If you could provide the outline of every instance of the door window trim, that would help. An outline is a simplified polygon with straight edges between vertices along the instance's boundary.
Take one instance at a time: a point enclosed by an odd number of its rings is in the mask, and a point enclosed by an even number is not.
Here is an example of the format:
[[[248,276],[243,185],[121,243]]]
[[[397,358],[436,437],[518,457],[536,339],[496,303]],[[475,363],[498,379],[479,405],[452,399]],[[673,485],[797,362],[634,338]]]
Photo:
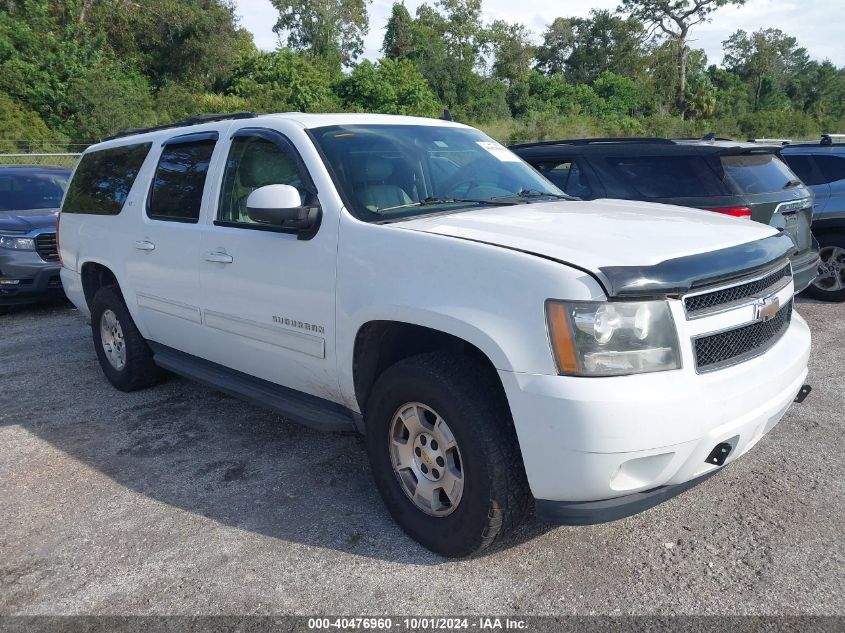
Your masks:
[[[244,127],[236,130],[229,137],[229,144],[219,179],[219,188],[216,207],[214,211],[212,224],[215,226],[296,235],[303,239],[310,239],[318,232],[321,225],[322,213],[318,191],[304,161],[294,143],[283,133],[275,129],[262,127]],[[223,199],[226,168],[232,149],[232,143],[235,139],[254,137],[263,139],[275,145],[278,149],[292,158],[303,185],[304,191],[307,195],[313,197],[318,208],[318,219],[314,228],[305,236],[300,229],[271,226],[254,223],[236,222],[218,219]]]

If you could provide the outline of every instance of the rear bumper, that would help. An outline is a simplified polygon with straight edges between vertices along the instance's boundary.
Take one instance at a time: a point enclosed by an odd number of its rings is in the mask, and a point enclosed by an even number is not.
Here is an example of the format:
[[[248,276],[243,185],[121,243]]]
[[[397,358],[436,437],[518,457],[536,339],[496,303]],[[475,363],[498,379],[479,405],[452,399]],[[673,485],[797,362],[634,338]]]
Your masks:
[[[795,256],[790,260],[792,267],[794,285],[796,294],[802,291],[812,284],[818,275],[819,257],[818,243],[814,239],[814,247],[806,252]]]
[[[0,249],[0,283],[0,305],[7,306],[34,303],[39,301],[63,296],[58,264],[45,262],[33,251],[13,251],[5,252],[7,249]]]

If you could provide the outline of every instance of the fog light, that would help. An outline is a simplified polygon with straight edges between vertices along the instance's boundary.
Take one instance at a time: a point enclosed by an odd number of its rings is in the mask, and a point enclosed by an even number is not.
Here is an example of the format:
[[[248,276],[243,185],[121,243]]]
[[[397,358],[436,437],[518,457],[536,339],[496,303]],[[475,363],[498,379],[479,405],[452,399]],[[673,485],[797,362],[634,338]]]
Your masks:
[[[21,281],[17,279],[0,279],[0,285],[18,285]]]

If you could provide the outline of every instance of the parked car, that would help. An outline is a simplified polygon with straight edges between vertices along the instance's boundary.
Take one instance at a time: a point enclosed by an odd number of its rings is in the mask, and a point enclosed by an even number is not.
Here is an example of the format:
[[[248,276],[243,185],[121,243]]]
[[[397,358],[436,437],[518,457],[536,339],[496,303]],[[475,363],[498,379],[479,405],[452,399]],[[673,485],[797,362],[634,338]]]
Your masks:
[[[56,242],[56,221],[63,194],[70,175],[70,169],[56,167],[5,166],[0,168],[0,313],[7,311],[9,306],[32,303],[61,296],[62,290],[59,273],[60,267]]]
[[[782,156],[790,167],[815,194],[815,205],[812,229],[820,244],[821,274],[808,289],[808,294],[818,299],[830,301],[845,301],[845,135],[825,134],[818,143],[790,143],[782,149]]]
[[[70,299],[91,322],[95,351],[107,380],[125,392],[154,385],[163,367],[317,428],[363,432],[375,482],[393,518],[418,542],[445,556],[465,556],[487,546],[535,510],[543,519],[576,525],[612,520],[646,509],[696,484],[750,449],[776,424],[804,385],[810,346],[810,329],[793,308],[792,239],[768,226],[696,210],[630,201],[581,202],[570,199],[504,147],[473,128],[440,120],[355,113],[208,117],[115,138],[86,149],[73,177],[60,214],[61,275]]]
[[[812,193],[778,157],[779,145],[764,146],[754,143],[740,143],[724,139],[613,138],[556,141],[517,145],[512,149],[568,194],[587,200],[612,198],[663,203],[706,209],[739,218],[749,218],[784,230],[794,240],[797,250],[791,258],[796,290],[800,292],[810,285],[818,274],[819,253],[810,228],[812,217]]]

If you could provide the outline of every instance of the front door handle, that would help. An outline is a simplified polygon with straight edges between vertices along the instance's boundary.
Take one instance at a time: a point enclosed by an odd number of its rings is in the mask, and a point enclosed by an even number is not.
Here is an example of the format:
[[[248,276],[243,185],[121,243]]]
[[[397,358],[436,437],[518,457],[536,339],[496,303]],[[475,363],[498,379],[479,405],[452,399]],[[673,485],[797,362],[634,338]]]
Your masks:
[[[205,253],[204,257],[206,261],[218,263],[228,264],[233,262],[233,258],[232,256],[222,252],[209,252]]]
[[[134,243],[135,248],[139,250],[146,251],[151,251],[155,249],[155,244],[147,240],[136,240]]]

